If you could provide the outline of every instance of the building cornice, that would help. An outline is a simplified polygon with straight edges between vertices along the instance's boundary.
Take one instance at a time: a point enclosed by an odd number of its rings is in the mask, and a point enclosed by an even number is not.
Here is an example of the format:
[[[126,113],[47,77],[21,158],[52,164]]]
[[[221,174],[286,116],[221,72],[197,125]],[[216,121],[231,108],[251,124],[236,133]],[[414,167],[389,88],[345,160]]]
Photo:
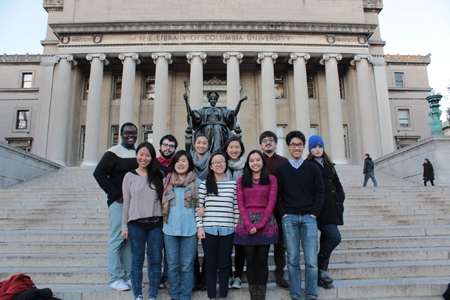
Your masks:
[[[38,87],[34,87],[32,88],[0,88],[0,93],[32,93],[39,92],[39,88]],[[31,99],[26,99],[29,100],[33,100]]]
[[[46,11],[49,12],[59,11],[63,11],[64,4],[64,0],[44,0],[43,2],[43,6]]]
[[[40,64],[42,59],[42,55],[38,54],[33,55],[35,54],[29,55],[31,54],[20,55],[16,54],[12,55],[7,55],[5,52],[0,58],[0,64],[6,63],[10,63],[15,64],[13,63],[28,64]]]
[[[409,91],[414,92],[430,92],[431,90],[431,88],[423,87],[388,87],[389,92],[390,91],[403,92]]]
[[[356,34],[362,35],[370,38],[378,24],[354,23],[309,22],[252,22],[248,21],[244,22],[240,21],[174,21],[169,21],[165,22],[159,21],[157,22],[116,22],[94,23],[52,23],[48,25],[59,38],[63,35],[71,34],[102,33],[145,32],[190,32],[194,31],[203,32],[214,32],[218,31],[225,32],[237,32],[241,31],[252,32],[271,32],[275,33],[279,32],[286,33],[290,32],[295,33],[325,33]]]
[[[379,13],[383,8],[383,0],[363,0],[364,13],[365,12],[375,12]]]
[[[386,59],[386,63],[391,64],[425,64],[427,65],[431,63],[431,53],[427,55],[399,55],[401,54],[394,55],[386,54],[385,59]]]

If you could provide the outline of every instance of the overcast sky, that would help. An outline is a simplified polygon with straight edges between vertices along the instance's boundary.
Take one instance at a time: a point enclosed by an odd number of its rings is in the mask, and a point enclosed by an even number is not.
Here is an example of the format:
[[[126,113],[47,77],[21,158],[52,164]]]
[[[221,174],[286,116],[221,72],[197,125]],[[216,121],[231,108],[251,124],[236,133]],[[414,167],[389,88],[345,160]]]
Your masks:
[[[398,54],[424,55],[431,53],[431,63],[428,67],[429,83],[438,92],[444,93],[450,82],[450,0],[384,0],[384,8],[380,15],[381,34],[386,43],[385,54]],[[0,0],[0,53],[15,54],[31,54],[42,53],[42,47],[40,41],[45,38],[46,32],[47,14],[42,6],[43,0]],[[442,107],[449,107],[449,101],[445,102]]]

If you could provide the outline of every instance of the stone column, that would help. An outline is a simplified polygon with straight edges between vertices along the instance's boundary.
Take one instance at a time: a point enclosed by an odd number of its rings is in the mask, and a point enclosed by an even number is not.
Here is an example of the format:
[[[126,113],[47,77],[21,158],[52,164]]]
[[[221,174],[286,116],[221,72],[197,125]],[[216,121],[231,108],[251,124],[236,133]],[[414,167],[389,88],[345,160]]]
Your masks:
[[[389,99],[387,82],[386,73],[386,64],[384,56],[373,58],[372,64],[373,63],[375,82],[375,86],[377,97],[378,114],[379,120],[381,143],[381,155],[383,156],[389,154],[395,150],[394,145],[394,140],[392,128]]]
[[[291,53],[289,63],[293,64],[294,72],[294,89],[295,109],[296,129],[299,130],[305,134],[306,140],[308,140],[310,135],[310,127],[309,106],[307,80],[306,63],[310,58],[310,54],[304,53]]]
[[[274,65],[278,57],[278,53],[258,53],[258,58],[257,62],[261,65],[261,85],[262,99],[261,104],[263,127],[263,131],[271,130],[276,133],[277,129],[276,114],[275,90],[274,83],[275,85],[274,72]]]
[[[223,61],[227,66],[227,108],[233,110],[235,109],[240,99],[240,73],[239,64],[242,62],[243,54],[239,52],[227,52],[223,54]],[[240,115],[238,115],[238,123],[239,125]]]
[[[122,60],[123,65],[122,84],[122,92],[120,102],[120,116],[119,129],[125,122],[133,122],[134,116],[134,107],[135,87],[136,65],[140,63],[139,56],[137,53],[119,53],[119,59]]]
[[[72,55],[55,55],[56,62],[59,62],[59,68],[55,80],[55,87],[51,105],[49,128],[49,140],[47,150],[47,158],[55,162],[65,166],[65,159],[67,135],[70,96],[71,76],[71,72],[72,66],[77,64]]]
[[[371,80],[370,79],[370,71],[369,63],[372,59],[372,55],[355,55],[354,59],[351,63],[352,65],[356,65],[358,88],[358,101],[360,110],[362,141],[362,149],[363,153],[370,153],[373,159],[379,157],[378,150],[378,144],[380,141],[376,131],[377,123],[375,118],[376,114],[375,108],[373,104]]]
[[[198,109],[203,108],[203,64],[206,63],[206,59],[207,55],[203,52],[190,52],[186,54],[188,61],[191,66],[190,71],[190,81],[189,85],[190,95],[189,99],[191,108],[194,109]]]
[[[102,93],[103,77],[103,67],[109,63],[105,54],[87,54],[86,59],[91,62],[91,67],[89,81],[89,96],[87,108],[85,144],[84,155],[82,166],[96,166],[98,162],[98,146],[100,127]]]
[[[167,125],[168,103],[168,65],[172,63],[172,53],[152,53],[153,62],[156,64],[155,77],[155,86],[153,126],[153,139],[156,145],[163,136],[167,134]]]
[[[327,98],[330,145],[327,149],[327,153],[329,153],[334,163],[339,164],[346,164],[345,153],[345,146],[344,141],[342,111],[339,84],[338,61],[342,59],[342,55],[338,54],[324,54],[323,59],[319,62],[325,66]]]

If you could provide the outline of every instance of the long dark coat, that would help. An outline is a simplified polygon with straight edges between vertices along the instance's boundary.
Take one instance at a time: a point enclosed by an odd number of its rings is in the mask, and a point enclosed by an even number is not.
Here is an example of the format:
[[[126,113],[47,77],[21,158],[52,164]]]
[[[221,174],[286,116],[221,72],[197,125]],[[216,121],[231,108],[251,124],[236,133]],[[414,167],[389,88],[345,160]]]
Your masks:
[[[322,174],[324,184],[325,188],[325,199],[320,213],[317,219],[318,225],[334,224],[339,225],[344,225],[343,218],[344,208],[343,204],[345,199],[345,194],[336,171],[334,167],[330,167],[329,165],[325,164],[323,166],[314,159],[308,161],[316,164],[319,168]]]
[[[423,175],[423,179],[426,180],[434,180],[434,169],[431,163],[429,162],[427,163],[423,163],[423,170],[424,168]]]

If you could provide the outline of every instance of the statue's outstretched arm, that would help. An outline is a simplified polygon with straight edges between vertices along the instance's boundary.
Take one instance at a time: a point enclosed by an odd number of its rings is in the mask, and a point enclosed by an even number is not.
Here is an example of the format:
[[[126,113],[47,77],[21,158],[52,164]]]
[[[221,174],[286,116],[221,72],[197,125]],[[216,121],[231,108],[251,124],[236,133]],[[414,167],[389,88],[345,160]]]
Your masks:
[[[246,96],[241,99],[239,101],[234,111],[234,116],[237,116],[240,110],[240,108],[243,101],[244,103],[245,99],[246,101],[248,97]]]

